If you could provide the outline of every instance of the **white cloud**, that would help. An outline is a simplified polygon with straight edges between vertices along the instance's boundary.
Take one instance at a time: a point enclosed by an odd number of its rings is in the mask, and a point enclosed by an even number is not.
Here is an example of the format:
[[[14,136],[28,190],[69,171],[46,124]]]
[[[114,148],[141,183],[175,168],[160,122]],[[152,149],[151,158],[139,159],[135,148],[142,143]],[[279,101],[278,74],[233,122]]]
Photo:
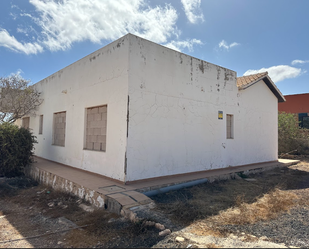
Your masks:
[[[309,63],[309,60],[304,61],[302,60],[294,60],[290,63],[293,65],[300,64]]]
[[[27,13],[23,13],[19,15],[22,17],[28,17],[32,19],[33,19],[32,15]]]
[[[29,54],[36,54],[43,51],[43,47],[37,43],[22,43],[16,40],[17,39],[13,36],[10,36],[6,29],[2,29],[0,27],[0,46],[2,46],[14,51],[18,52],[22,52],[28,55]]]
[[[17,40],[5,30],[0,28],[0,45],[15,51],[23,52],[27,54],[42,52],[44,48],[52,51],[65,50],[70,49],[75,42],[90,41],[94,43],[100,43],[104,40],[115,40],[128,33],[134,34],[157,43],[164,44],[177,50],[180,50],[185,48],[192,51],[195,44],[202,44],[198,39],[179,41],[180,32],[176,24],[178,17],[176,9],[170,4],[166,4],[154,7],[150,7],[145,0],[90,0],[29,0],[36,10],[36,15],[26,13],[21,10],[20,16],[24,18],[29,18],[38,26],[34,29],[31,25],[27,24],[27,26],[19,25],[17,32],[23,35],[27,35],[36,39],[31,43],[24,43]],[[183,0],[184,6],[193,13],[190,17],[199,19],[204,16],[193,15],[200,7],[200,0],[195,0],[191,3]],[[17,5],[11,7],[18,9]]]
[[[240,45],[239,43],[235,42],[234,42],[229,45],[228,44],[225,40],[223,40],[218,44],[219,46],[219,48],[223,48],[227,50],[228,50],[233,47]]]
[[[86,0],[70,0],[58,2],[52,1],[30,0],[30,2],[36,9],[40,16],[36,22],[43,30],[44,38],[43,42],[46,47],[53,51],[60,50],[65,50],[71,47],[72,43],[87,40],[98,44],[102,39],[110,40],[114,40],[128,33],[132,33],[158,43],[165,43],[173,35],[178,35],[176,24],[178,16],[176,11],[171,5],[159,6],[152,8],[146,5],[144,0],[121,0],[117,1],[111,0],[94,0],[90,1]]]
[[[202,11],[200,7],[201,3],[201,0],[181,0],[182,3],[184,8],[185,13],[189,21],[194,24],[198,22],[199,20],[202,22],[204,21],[204,17]]]
[[[182,51],[182,49],[186,48],[190,51],[193,51],[193,46],[196,44],[202,45],[203,44],[201,40],[195,39],[190,39],[192,40],[178,41],[174,41],[174,40],[164,45],[165,46],[180,52]]]
[[[247,70],[244,74],[244,76],[252,74],[261,73],[267,71],[271,79],[276,83],[289,78],[295,78],[306,72],[307,71],[301,70],[303,69],[293,67],[286,65],[277,65],[279,66],[275,66],[267,68],[262,68],[258,70]]]
[[[20,69],[19,69],[15,72],[10,74],[9,76],[11,76],[16,75],[21,76],[22,73],[25,73]]]

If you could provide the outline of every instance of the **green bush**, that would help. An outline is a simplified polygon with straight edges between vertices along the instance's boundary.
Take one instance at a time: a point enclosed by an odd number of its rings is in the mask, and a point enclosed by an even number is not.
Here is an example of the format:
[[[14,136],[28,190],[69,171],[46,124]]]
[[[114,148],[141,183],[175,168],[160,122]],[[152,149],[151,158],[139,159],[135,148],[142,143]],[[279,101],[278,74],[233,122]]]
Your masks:
[[[7,123],[2,123],[0,126],[0,176],[10,177],[19,176],[24,174],[24,168],[32,162],[32,158],[34,146],[33,144],[37,142],[36,139],[29,130],[24,128],[20,128],[15,125]]]
[[[294,114],[282,112],[278,113],[278,114],[278,151],[279,155],[286,154],[309,154],[309,138],[308,133],[306,129],[301,129],[296,115]]]

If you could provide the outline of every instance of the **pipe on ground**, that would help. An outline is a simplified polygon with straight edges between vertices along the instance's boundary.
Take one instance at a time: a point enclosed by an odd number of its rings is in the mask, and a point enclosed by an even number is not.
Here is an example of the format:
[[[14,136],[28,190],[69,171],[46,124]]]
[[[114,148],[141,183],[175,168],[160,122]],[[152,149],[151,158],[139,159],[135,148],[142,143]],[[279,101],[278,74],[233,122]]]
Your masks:
[[[197,180],[174,185],[161,188],[158,189],[145,192],[143,192],[143,194],[149,197],[151,197],[160,194],[175,190],[178,190],[183,188],[190,187],[207,182],[209,180],[205,179],[201,179]]]

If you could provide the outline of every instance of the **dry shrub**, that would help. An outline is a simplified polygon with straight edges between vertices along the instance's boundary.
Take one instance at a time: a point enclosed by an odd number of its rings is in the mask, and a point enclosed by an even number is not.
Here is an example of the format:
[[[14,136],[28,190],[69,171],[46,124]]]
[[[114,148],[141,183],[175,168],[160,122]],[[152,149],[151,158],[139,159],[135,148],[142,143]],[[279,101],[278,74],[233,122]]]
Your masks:
[[[288,192],[276,189],[265,195],[259,199],[255,202],[251,204],[245,203],[242,201],[243,197],[238,195],[236,202],[236,207],[223,211],[217,216],[213,217],[217,222],[227,224],[236,224],[240,225],[245,224],[252,224],[259,221],[264,220],[273,219],[279,214],[283,212],[287,211],[296,204],[297,195],[293,193]]]

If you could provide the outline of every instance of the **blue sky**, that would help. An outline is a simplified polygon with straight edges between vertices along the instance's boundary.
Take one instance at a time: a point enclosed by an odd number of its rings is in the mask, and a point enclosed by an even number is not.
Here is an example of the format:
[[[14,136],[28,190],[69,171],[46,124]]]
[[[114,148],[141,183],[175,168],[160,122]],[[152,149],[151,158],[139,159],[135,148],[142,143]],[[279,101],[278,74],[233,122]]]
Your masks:
[[[34,0],[2,0],[0,11],[0,76],[4,77],[17,72],[24,78],[29,79],[35,83],[128,33],[136,34],[147,39],[204,60],[236,71],[238,76],[265,71],[268,71],[270,76],[284,95],[309,92],[309,0],[214,0],[210,1],[202,0],[173,0],[167,1],[155,0]]]

